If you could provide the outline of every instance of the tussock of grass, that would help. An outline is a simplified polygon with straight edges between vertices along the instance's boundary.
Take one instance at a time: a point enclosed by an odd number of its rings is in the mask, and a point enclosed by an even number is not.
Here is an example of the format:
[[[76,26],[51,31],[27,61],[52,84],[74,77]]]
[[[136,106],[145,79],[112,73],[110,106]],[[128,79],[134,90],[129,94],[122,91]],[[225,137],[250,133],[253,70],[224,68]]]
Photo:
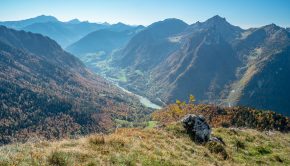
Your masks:
[[[219,144],[221,143],[213,142],[209,142],[207,145],[207,146],[211,153],[217,154],[221,156],[221,158],[225,160],[229,158],[228,154],[227,154],[226,150],[223,145]]]
[[[67,166],[68,164],[69,157],[68,156],[66,153],[59,151],[61,152],[55,151],[51,153],[47,160],[49,165],[58,166]]]
[[[105,137],[102,135],[93,135],[89,137],[89,142],[92,144],[96,145],[100,145],[105,144]]]
[[[171,124],[163,128],[155,128],[137,129],[133,128],[123,129],[119,129],[114,133],[107,135],[103,135],[97,134],[77,139],[68,139],[53,142],[43,141],[18,145],[7,145],[0,148],[0,165],[88,165],[92,166],[97,165],[141,165],[160,166],[166,165],[171,166],[182,165],[186,166],[195,165],[258,165],[262,164],[267,165],[290,165],[290,134],[284,134],[279,132],[275,132],[270,135],[255,130],[247,129],[213,128],[213,135],[222,138],[226,146],[216,143],[210,143],[206,145],[198,145],[193,142],[185,132],[180,124]]]

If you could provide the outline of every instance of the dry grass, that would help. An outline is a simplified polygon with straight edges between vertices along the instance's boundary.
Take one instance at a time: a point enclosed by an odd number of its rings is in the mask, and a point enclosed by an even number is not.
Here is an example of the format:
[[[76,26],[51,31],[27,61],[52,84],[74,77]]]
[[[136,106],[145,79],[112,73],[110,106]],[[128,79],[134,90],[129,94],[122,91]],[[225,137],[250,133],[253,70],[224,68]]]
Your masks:
[[[7,145],[0,148],[0,165],[74,165],[78,166],[89,165],[148,165],[152,166],[156,165],[185,165],[246,165],[290,165],[290,135],[276,132],[267,135],[264,133],[248,129],[242,129],[244,130],[219,128],[213,129],[213,134],[217,136],[222,137],[226,144],[223,151],[222,147],[215,148],[209,145],[197,145],[193,143],[184,131],[180,124],[171,124],[164,128],[158,129],[154,128],[150,129],[137,129],[133,128],[125,129],[118,129],[115,133],[108,135],[101,135],[97,134],[77,139],[69,139],[51,142],[43,141],[32,143]],[[228,156],[224,156],[225,151]]]

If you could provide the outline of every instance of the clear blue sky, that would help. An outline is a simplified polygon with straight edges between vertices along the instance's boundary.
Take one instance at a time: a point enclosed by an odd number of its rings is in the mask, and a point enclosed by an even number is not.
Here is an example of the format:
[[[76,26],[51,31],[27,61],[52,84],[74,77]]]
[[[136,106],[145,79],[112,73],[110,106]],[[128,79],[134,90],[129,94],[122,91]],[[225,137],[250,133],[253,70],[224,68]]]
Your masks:
[[[217,14],[225,18],[231,23],[245,28],[250,27],[255,27],[267,24],[274,23],[283,27],[290,27],[290,0],[0,0],[0,21],[17,20],[34,17],[38,15],[52,15],[63,21],[66,21],[74,18],[78,18],[81,20],[88,20],[92,22],[107,22],[111,23],[122,22],[130,24],[140,24],[147,25],[157,21],[169,18],[179,18],[190,24],[199,21],[203,21]]]

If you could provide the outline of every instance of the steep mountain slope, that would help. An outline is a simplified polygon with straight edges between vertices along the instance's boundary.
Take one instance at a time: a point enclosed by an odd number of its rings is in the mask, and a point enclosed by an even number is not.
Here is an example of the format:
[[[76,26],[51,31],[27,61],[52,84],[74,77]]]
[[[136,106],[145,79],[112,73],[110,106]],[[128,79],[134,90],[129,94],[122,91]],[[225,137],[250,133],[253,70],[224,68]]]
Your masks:
[[[290,47],[287,47],[286,49],[276,54],[272,54],[266,62],[262,62],[257,65],[257,70],[255,74],[247,84],[244,88],[239,100],[236,104],[241,105],[251,106],[257,108],[264,109],[275,110],[286,115],[290,115],[289,111],[290,105],[288,100],[290,96],[289,94],[290,90],[290,81],[289,77],[290,67],[289,69],[290,63]]]
[[[172,27],[171,23],[177,20],[167,20],[153,24],[135,36],[119,54],[112,64],[119,66],[119,69],[107,73],[109,76],[116,77],[117,73],[121,71],[125,81],[121,82],[124,86],[133,91],[146,96],[158,103],[169,103],[178,99],[185,100],[191,94],[195,95],[199,103],[213,103],[227,105],[242,105],[251,106],[263,109],[271,109],[289,116],[289,103],[286,101],[289,96],[288,80],[286,75],[289,69],[289,32],[285,29],[272,24],[259,28],[253,28],[244,30],[227,22],[225,19],[218,16],[215,16],[204,22],[198,22],[189,26],[180,23],[177,29],[170,31]]]
[[[141,106],[135,97],[128,95],[117,88],[111,85],[101,78],[89,72],[79,60],[70,54],[62,50],[60,46],[52,40],[39,34],[28,33],[23,31],[17,31],[0,26],[0,80],[1,84],[0,91],[0,144],[5,144],[17,140],[25,141],[30,137],[34,135],[47,138],[57,138],[66,137],[77,134],[86,134],[92,132],[106,132],[114,127],[113,118],[132,120],[134,115],[134,120],[138,121],[148,111]]]
[[[190,94],[194,94],[199,101],[200,102],[212,103],[213,102],[217,103],[220,101],[222,93],[225,88],[231,81],[235,80],[235,69],[240,63],[238,58],[230,43],[242,30],[232,26],[222,18],[216,16],[203,23],[199,23],[192,25],[183,35],[184,41],[180,49],[169,55],[167,59],[156,67],[151,73],[153,81],[150,86],[153,87],[152,92],[158,89],[164,97],[163,98],[167,101],[174,101],[177,99],[186,99]]]
[[[288,75],[290,63],[289,59],[290,35],[286,30],[273,24],[256,29],[244,39],[237,43],[237,47],[236,48],[240,57],[245,61],[243,68],[240,72],[240,77],[237,82],[233,84],[231,92],[228,98],[231,103],[242,105],[252,106],[257,108],[270,109],[275,110],[284,114],[289,115],[289,103],[286,99],[289,97],[288,93],[290,92]]]
[[[120,66],[129,66],[135,69],[145,70],[149,69],[153,67],[164,59],[166,55],[176,48],[179,42],[171,42],[168,37],[172,36],[181,32],[185,29],[188,25],[182,21],[177,19],[166,19],[166,20],[154,23],[141,32],[136,35],[130,41],[121,53],[122,57],[121,61],[116,63],[120,63]]]
[[[54,17],[52,16],[48,16],[42,15],[40,16],[39,16],[32,18],[24,20],[16,21],[10,21],[0,22],[0,26],[1,25],[15,29],[21,29],[29,25],[36,23],[54,22],[55,22],[59,21]]]
[[[68,47],[67,48],[68,51],[80,57],[85,56],[85,54],[92,53],[96,53],[102,51],[106,55],[110,54],[113,50],[118,49],[126,45],[129,40],[137,33],[144,28],[142,26],[136,27],[126,26],[125,30],[121,30],[125,28],[112,27],[115,25],[113,25],[109,28],[95,31],[91,33],[90,33],[78,41]]]
[[[186,99],[190,94],[194,94],[198,98],[199,102],[220,102],[220,96],[225,88],[231,81],[235,80],[235,70],[240,63],[239,59],[232,47],[231,42],[240,35],[243,30],[238,27],[230,25],[225,19],[218,16],[216,16],[202,23],[198,22],[189,26],[182,24],[181,28],[170,33],[164,33],[157,30],[160,29],[170,29],[171,25],[173,21],[178,22],[177,20],[171,20],[157,23],[153,24],[151,29],[145,30],[137,35],[131,40],[123,51],[123,58],[115,61],[121,61],[121,68],[126,66],[128,83],[130,89],[148,96],[152,99],[159,97],[165,102],[171,102],[177,99]],[[156,37],[152,39],[149,38],[147,43],[144,42],[150,35]],[[142,74],[136,73],[135,70],[140,70]],[[138,37],[141,42],[134,41]],[[132,53],[128,55],[129,49]],[[142,33],[147,31],[151,33]],[[160,27],[156,26],[162,24]]]

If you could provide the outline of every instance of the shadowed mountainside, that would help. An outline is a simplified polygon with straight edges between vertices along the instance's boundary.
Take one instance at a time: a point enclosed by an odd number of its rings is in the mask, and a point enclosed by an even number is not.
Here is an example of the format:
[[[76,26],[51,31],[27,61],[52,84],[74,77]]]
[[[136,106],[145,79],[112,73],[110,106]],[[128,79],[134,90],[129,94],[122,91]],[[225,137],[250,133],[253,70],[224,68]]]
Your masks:
[[[290,66],[289,57],[290,35],[286,29],[272,24],[258,28],[253,28],[244,30],[227,22],[226,19],[219,16],[215,16],[205,21],[188,25],[179,20],[171,19],[155,23],[149,26],[132,38],[125,48],[114,55],[111,64],[117,70],[101,71],[109,76],[118,78],[118,73],[124,78],[119,81],[122,85],[139,94],[144,95],[159,103],[170,103],[178,99],[184,100],[191,94],[195,95],[199,103],[210,103],[226,105],[239,105],[250,106],[262,109],[270,109],[289,116],[289,106],[288,100],[290,92],[288,84],[287,74]]]

